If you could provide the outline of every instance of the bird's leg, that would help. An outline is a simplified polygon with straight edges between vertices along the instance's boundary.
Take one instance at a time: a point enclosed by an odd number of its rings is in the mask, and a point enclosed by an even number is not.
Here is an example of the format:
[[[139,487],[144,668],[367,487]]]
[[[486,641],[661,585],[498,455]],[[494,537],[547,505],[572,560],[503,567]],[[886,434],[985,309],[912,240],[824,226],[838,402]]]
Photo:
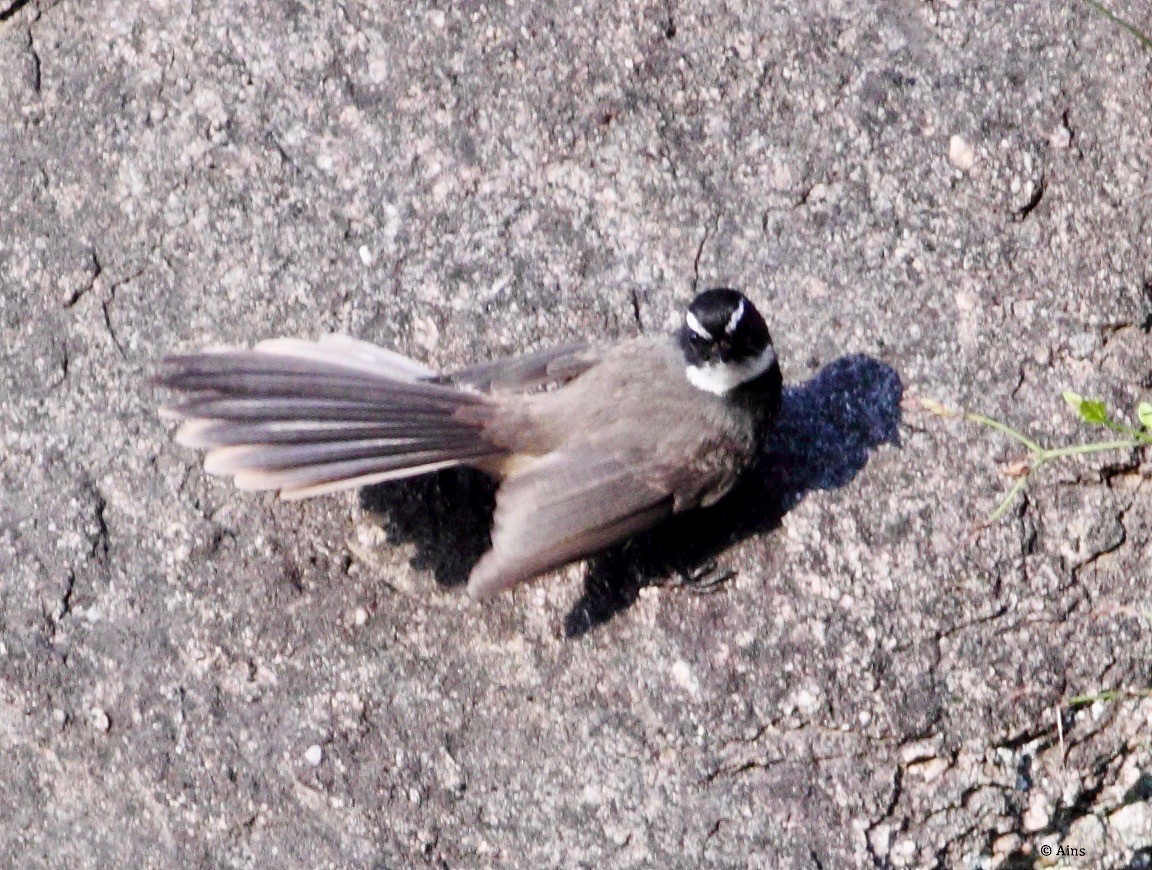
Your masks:
[[[678,567],[673,570],[673,576],[661,584],[683,589],[693,594],[700,595],[709,594],[719,591],[720,587],[735,577],[738,572],[733,569],[721,569],[714,559],[700,566],[693,568],[684,568]]]

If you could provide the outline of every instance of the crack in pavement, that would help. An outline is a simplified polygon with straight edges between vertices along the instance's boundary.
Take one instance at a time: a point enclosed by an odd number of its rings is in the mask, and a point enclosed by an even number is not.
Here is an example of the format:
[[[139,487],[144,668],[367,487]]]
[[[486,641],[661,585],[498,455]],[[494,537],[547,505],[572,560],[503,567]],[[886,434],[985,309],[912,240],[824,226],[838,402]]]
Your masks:
[[[713,218],[711,230],[708,225],[704,225],[704,232],[696,252],[693,263],[692,295],[694,296],[699,292],[700,280],[700,264],[705,246],[710,236],[714,235],[718,231],[720,218],[718,214]]]
[[[96,282],[104,271],[96,249],[89,249],[90,271],[86,283],[70,292],[68,296],[63,300],[63,307],[67,309],[73,307],[88,293],[94,288]]]
[[[31,71],[32,75],[32,89],[38,96],[41,92],[42,82],[42,64],[40,56],[36,49],[34,36],[32,27],[28,26],[26,33],[27,38],[26,47],[31,57],[32,65]]]
[[[0,25],[13,18],[32,1],[30,0],[14,0],[6,9],[0,10]]]

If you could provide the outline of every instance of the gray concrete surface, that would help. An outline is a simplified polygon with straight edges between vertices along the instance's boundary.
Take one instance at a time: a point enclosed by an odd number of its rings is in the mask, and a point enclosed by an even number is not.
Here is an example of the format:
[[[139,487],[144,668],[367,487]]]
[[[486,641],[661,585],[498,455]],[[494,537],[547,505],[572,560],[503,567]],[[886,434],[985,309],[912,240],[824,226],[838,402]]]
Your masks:
[[[1068,387],[1130,408],[1152,388],[1152,53],[1082,2],[915,2],[444,4],[292,0],[0,0],[0,864],[16,867],[552,867],[1041,867],[1040,848],[1084,849],[1061,866],[1147,867],[1152,859],[1152,700],[1129,696],[1070,712],[1071,696],[1152,684],[1149,457],[1112,454],[1051,469],[1007,519],[974,540],[969,531],[1007,485],[998,464],[1017,455],[1001,437],[899,408],[902,391],[988,412],[1058,441],[1087,435],[1058,400]],[[708,595],[652,581],[629,550],[477,607],[451,584],[483,523],[484,487],[464,477],[295,505],[230,491],[169,440],[144,375],[168,349],[342,330],[446,367],[561,340],[666,328],[695,287],[723,282],[746,288],[769,315],[791,390],[774,466],[738,511],[700,519],[710,534],[737,525],[717,561],[737,575]],[[1118,13],[1152,32],[1152,10],[1144,0],[1110,0]]]

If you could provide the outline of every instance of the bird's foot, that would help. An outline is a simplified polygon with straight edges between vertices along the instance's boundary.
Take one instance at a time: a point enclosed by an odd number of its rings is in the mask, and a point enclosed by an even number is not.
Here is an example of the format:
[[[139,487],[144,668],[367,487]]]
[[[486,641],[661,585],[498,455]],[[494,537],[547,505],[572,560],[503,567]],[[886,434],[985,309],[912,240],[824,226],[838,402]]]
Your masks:
[[[736,576],[738,572],[733,569],[721,569],[716,561],[709,561],[703,565],[693,568],[676,568],[670,577],[660,584],[675,588],[680,588],[692,594],[701,595],[710,594],[719,591],[721,587]]]

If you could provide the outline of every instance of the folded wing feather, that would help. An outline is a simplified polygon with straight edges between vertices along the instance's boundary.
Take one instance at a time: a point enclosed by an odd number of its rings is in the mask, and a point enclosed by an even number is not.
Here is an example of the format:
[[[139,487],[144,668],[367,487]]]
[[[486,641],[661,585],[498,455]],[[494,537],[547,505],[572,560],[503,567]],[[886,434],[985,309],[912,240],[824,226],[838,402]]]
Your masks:
[[[673,513],[673,493],[653,467],[614,456],[601,448],[586,445],[570,451],[551,454],[520,473],[508,478],[498,492],[491,548],[472,571],[468,591],[475,597],[486,597],[539,574],[595,552],[650,527]]]

